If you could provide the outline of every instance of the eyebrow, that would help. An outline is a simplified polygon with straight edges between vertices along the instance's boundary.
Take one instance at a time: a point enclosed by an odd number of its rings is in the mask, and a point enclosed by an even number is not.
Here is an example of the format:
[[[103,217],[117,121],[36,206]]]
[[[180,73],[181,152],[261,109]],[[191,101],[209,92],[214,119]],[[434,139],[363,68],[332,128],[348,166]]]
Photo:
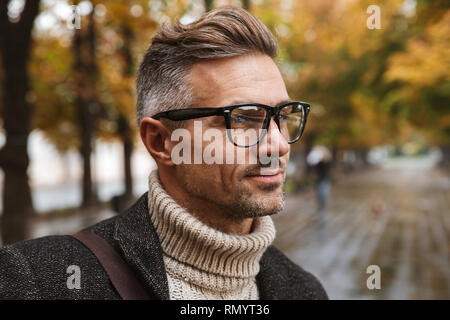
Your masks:
[[[227,104],[228,105],[232,105],[244,103],[258,103],[254,101],[250,101],[241,99],[235,99],[237,100],[232,100],[231,103]],[[289,103],[293,101],[293,100],[289,98],[285,100],[283,100],[277,104],[272,107],[277,107],[284,104]]]
[[[290,98],[286,100],[284,100],[275,105],[275,107],[277,107],[284,104],[292,102],[294,100],[291,100]]]

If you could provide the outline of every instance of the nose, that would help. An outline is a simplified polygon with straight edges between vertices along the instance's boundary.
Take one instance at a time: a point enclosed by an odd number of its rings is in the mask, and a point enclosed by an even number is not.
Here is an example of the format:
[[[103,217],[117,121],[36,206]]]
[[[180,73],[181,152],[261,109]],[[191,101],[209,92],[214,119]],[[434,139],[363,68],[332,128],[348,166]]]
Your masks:
[[[267,132],[263,139],[259,142],[258,147],[258,155],[260,159],[264,157],[274,157],[281,158],[290,151],[290,146],[287,140],[281,133],[273,118],[270,121]]]

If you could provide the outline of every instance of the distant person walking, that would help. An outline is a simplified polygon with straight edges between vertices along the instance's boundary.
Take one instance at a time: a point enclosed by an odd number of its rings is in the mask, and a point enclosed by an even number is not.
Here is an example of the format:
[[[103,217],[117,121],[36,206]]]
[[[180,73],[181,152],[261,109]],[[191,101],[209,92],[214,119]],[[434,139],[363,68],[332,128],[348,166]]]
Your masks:
[[[307,160],[308,164],[314,168],[317,177],[316,186],[317,194],[317,198],[319,217],[319,225],[321,229],[324,227],[325,221],[326,210],[330,193],[330,172],[332,160],[331,152],[326,147],[322,146],[315,146],[312,150],[308,155]]]

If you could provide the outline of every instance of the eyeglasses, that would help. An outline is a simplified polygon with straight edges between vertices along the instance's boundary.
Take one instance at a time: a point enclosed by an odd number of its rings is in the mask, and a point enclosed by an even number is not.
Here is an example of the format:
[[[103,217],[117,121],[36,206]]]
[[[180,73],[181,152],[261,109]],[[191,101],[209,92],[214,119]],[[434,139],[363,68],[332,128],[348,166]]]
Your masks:
[[[235,146],[247,148],[257,144],[263,139],[267,132],[272,117],[284,138],[291,144],[297,142],[301,137],[305,127],[310,108],[310,103],[294,101],[290,102],[274,107],[256,103],[246,103],[233,105],[217,108],[193,108],[172,110],[156,114],[153,118],[157,120],[161,118],[166,118],[173,121],[179,121],[214,116],[224,116],[227,131],[227,135],[230,140]]]

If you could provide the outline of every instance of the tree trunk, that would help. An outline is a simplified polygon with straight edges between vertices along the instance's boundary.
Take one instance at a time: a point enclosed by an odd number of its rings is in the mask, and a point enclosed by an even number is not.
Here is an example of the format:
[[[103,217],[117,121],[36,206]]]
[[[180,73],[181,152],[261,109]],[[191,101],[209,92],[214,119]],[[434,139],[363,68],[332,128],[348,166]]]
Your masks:
[[[97,197],[93,185],[91,160],[92,150],[92,143],[94,135],[95,125],[95,119],[94,114],[98,104],[96,100],[96,84],[98,76],[98,72],[95,55],[95,32],[93,14],[89,14],[89,21],[86,32],[81,29],[76,29],[73,40],[74,61],[73,70],[75,80],[76,94],[75,105],[77,109],[80,143],[79,151],[82,157],[83,165],[82,194],[82,207],[88,207],[97,203]]]
[[[242,6],[245,10],[250,11],[251,7],[251,1],[249,0],[242,0]]]
[[[0,154],[0,164],[4,172],[2,231],[2,239],[4,245],[20,241],[26,239],[28,235],[27,225],[28,219],[34,212],[27,171],[29,163],[27,149],[28,138],[31,128],[32,106],[26,99],[29,88],[29,79],[27,69],[31,44],[31,32],[34,20],[38,13],[40,1],[27,1],[18,23],[12,23],[8,20],[7,9],[8,1],[1,1],[0,8],[0,46],[4,69],[2,117],[4,129],[6,134],[6,142]]]
[[[125,196],[126,201],[130,201],[133,196],[132,171],[131,168],[131,158],[133,151],[134,144],[133,143],[133,132],[128,119],[126,115],[119,115],[118,124],[119,132],[122,138],[124,154],[124,160]],[[134,70],[133,56],[131,50],[132,42],[134,39],[133,31],[126,21],[123,21],[121,25],[121,30],[124,43],[121,52],[124,62],[122,73],[124,77],[128,77],[133,76]]]
[[[132,198],[133,194],[132,176],[131,165],[131,158],[133,150],[133,142],[131,138],[127,136],[128,137],[124,137],[123,143],[124,149],[124,163],[125,185],[125,198],[128,200]]]
[[[81,138],[81,143],[79,151],[82,157],[83,165],[82,194],[82,207],[88,207],[94,205],[96,202],[96,197],[94,191],[92,177],[92,166],[91,162],[92,148],[92,116],[90,113],[89,106],[88,102],[81,100],[77,98],[77,103],[79,122],[79,127]]]

